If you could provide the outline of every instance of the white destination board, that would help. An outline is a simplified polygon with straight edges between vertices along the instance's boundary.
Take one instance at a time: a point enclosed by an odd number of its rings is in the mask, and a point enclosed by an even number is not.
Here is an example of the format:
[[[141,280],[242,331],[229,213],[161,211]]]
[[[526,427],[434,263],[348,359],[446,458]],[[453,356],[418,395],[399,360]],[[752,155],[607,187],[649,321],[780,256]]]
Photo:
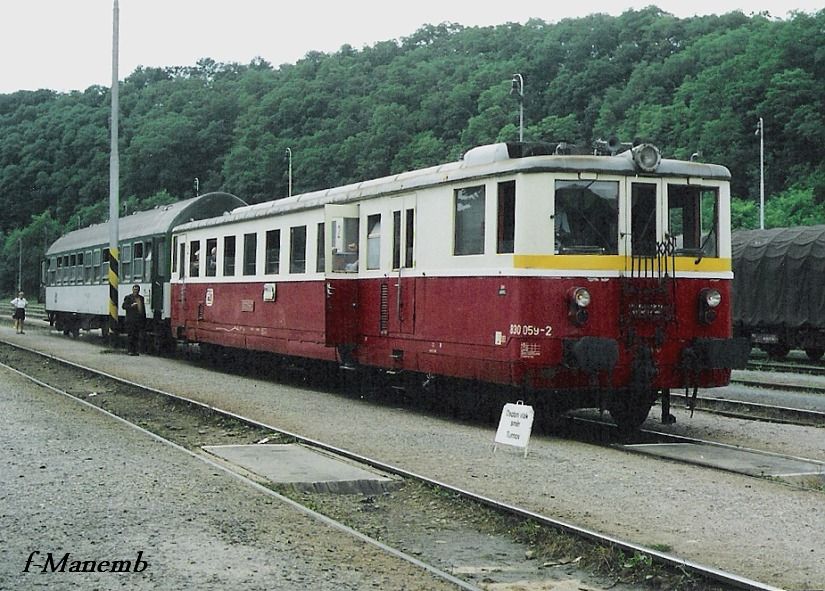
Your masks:
[[[534,411],[532,406],[525,405],[521,402],[505,404],[502,413],[495,439],[495,444],[503,444],[523,448],[525,448],[525,454],[528,445],[533,423]]]

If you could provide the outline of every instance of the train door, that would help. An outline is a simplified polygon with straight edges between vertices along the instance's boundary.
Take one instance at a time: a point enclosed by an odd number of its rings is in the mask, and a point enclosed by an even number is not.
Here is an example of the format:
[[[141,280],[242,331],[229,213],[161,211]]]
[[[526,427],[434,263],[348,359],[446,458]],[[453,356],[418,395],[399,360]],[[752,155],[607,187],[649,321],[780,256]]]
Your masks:
[[[413,194],[393,201],[391,210],[392,252],[392,275],[388,278],[386,298],[382,296],[382,308],[386,305],[386,309],[382,309],[382,325],[386,321],[386,333],[390,335],[397,334],[413,334],[415,329],[415,308],[416,280],[413,274],[415,263],[415,248],[416,196]]]
[[[357,343],[358,329],[358,274],[360,262],[359,205],[325,205],[325,329],[326,345],[350,350]]]

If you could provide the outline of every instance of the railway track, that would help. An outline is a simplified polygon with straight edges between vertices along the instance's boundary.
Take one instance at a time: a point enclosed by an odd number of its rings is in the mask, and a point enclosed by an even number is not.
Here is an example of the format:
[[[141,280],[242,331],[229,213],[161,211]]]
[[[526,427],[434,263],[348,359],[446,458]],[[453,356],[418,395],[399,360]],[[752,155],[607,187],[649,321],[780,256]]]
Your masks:
[[[499,518],[526,526],[543,528],[617,553],[625,563],[649,564],[658,577],[684,580],[686,572],[694,581],[706,581],[692,588],[715,589],[740,589],[767,590],[775,587],[676,557],[662,551],[654,550],[548,517],[529,510],[470,492],[368,457],[294,433],[172,393],[150,388],[101,372],[96,369],[63,360],[51,355],[5,343],[4,346],[14,346],[18,354],[34,355],[47,362],[51,374],[67,371],[86,376],[84,382],[92,381],[96,389],[107,392],[105,396],[88,397],[88,384],[74,392],[47,384],[50,380],[27,376],[52,389],[113,414],[144,429],[172,445],[180,446],[197,455],[203,455],[186,437],[192,434],[184,427],[171,426],[170,402],[184,415],[198,414],[200,425],[206,414],[225,431],[244,431],[249,439],[268,438],[272,441],[295,441],[374,468],[435,491],[436,496],[445,496],[486,508]],[[477,589],[471,583],[461,580],[424,560],[388,546],[389,550],[423,567],[465,589]],[[150,398],[156,399],[165,410],[155,419],[148,418],[145,409]],[[129,390],[125,395],[131,401],[118,410],[112,393],[121,389]],[[369,536],[365,536],[370,543],[383,544]],[[261,483],[250,479],[251,484],[260,489]],[[135,411],[135,396],[139,402],[140,411]],[[320,502],[317,498],[311,501],[314,506]]]

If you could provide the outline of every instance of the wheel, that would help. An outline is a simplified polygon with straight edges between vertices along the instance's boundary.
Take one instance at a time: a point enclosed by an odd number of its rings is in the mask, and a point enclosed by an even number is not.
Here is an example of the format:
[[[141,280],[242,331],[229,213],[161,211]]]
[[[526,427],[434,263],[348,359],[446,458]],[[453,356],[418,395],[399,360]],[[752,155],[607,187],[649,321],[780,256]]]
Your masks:
[[[771,345],[766,345],[764,349],[770,359],[775,360],[781,360],[785,359],[790,351],[790,349],[787,345],[781,344],[773,344]]]
[[[805,352],[810,361],[820,361],[825,353],[825,349],[819,348],[805,348]]]
[[[637,432],[646,419],[657,396],[657,391],[619,391],[614,393],[607,409],[620,431],[625,435]]]

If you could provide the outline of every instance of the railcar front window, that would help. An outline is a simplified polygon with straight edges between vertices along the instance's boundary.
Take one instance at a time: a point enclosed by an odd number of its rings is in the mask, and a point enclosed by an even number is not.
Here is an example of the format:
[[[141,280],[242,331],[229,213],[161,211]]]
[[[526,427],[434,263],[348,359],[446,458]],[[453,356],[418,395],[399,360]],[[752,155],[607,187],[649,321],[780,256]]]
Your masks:
[[[480,186],[463,188],[455,191],[455,214],[454,255],[471,255],[484,253],[485,186]]]
[[[656,227],[656,186],[652,184],[634,183],[632,188],[631,205],[631,244],[632,254],[638,256],[651,256],[657,253]]]
[[[716,189],[679,185],[668,185],[668,213],[669,233],[675,240],[676,253],[692,256],[703,256],[714,257],[718,256],[718,193]]]
[[[619,183],[614,181],[555,181],[555,207],[554,222],[556,254],[618,254],[618,211]]]

